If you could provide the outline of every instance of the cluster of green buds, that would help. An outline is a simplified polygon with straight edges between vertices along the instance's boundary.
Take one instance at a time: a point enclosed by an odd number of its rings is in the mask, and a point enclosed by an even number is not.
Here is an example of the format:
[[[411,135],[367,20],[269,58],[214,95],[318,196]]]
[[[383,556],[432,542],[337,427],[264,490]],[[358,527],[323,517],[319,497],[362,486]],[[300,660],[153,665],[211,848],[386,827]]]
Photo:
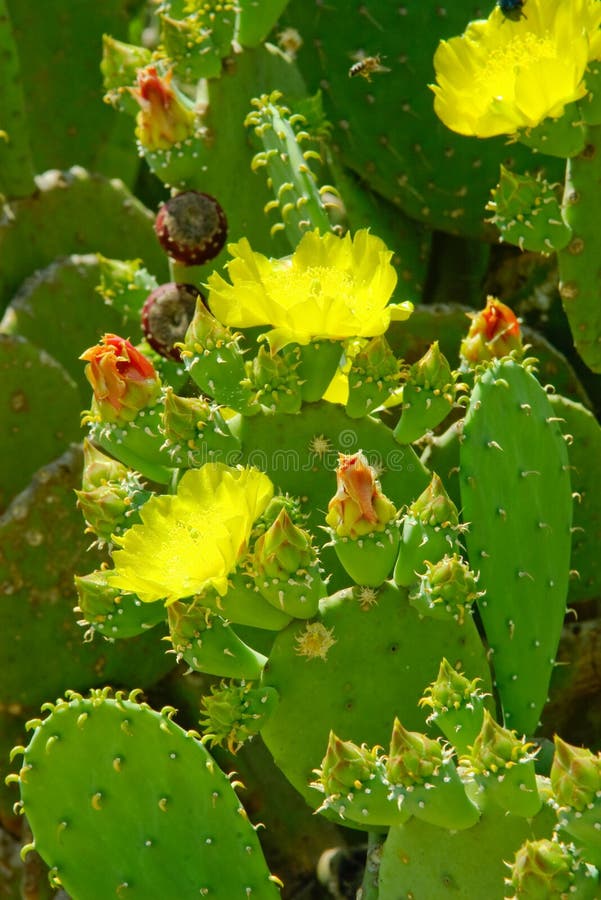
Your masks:
[[[395,718],[388,753],[378,746],[370,747],[342,740],[330,732],[327,751],[320,768],[314,771],[318,778],[310,786],[326,795],[319,810],[334,810],[342,818],[365,827],[374,826],[382,827],[402,824],[413,817],[440,827],[460,830],[474,825],[480,816],[479,810],[469,798],[455,764],[453,748],[424,734],[409,731]]]
[[[473,603],[485,594],[477,588],[478,576],[473,573],[468,564],[462,557],[455,553],[442,558],[435,563],[425,561],[426,571],[419,575],[419,582],[409,595],[409,601],[420,615],[438,618],[452,617],[462,624]]]
[[[228,684],[223,682],[219,685],[212,685],[210,693],[203,696],[201,703],[201,717],[200,722],[203,732],[203,743],[225,746],[230,753],[236,754],[246,741],[257,735],[277,702],[277,692],[271,687],[255,687],[252,683]]]
[[[305,526],[304,519],[296,503],[285,497],[276,497],[270,504],[256,528],[257,536],[246,563],[261,596],[277,609],[292,617],[304,619],[313,617],[318,609],[319,600],[327,594],[319,562],[318,554],[311,535]]]
[[[83,444],[84,462],[81,489],[76,491],[77,503],[86,521],[87,531],[95,535],[96,541],[100,546],[111,543],[113,534],[119,534],[138,521],[137,511],[150,495],[144,488],[139,475],[121,463],[97,449],[87,438]]]
[[[434,564],[447,555],[455,553],[461,550],[459,539],[462,529],[457,508],[448,495],[440,478],[434,473],[428,486],[416,500],[408,506],[402,518],[402,530],[398,558],[394,567],[393,579],[399,585],[409,587],[415,583],[426,562]]]

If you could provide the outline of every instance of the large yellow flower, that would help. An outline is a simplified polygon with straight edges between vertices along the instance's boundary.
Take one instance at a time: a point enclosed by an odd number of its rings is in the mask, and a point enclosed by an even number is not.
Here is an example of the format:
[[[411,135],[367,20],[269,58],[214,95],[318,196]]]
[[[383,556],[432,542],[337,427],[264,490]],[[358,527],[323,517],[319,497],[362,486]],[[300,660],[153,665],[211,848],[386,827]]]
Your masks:
[[[113,555],[115,569],[106,575],[110,584],[124,591],[134,593],[144,602],[164,600],[168,603],[199,593],[211,586],[223,596],[227,590],[228,577],[245,551],[254,521],[265,509],[273,494],[273,485],[266,475],[254,468],[235,469],[219,463],[209,463],[201,468],[185,472],[174,495],[154,496],[141,508],[141,524],[136,524],[122,536],[112,538],[121,547]]]
[[[390,261],[392,254],[382,240],[363,229],[352,238],[348,233],[342,238],[332,234],[320,235],[318,231],[305,233],[292,256],[274,260],[253,251],[245,238],[228,248],[234,257],[227,265],[232,284],[228,283],[216,272],[209,279],[209,304],[214,315],[226,325],[235,327],[274,326],[266,335],[273,353],[292,341],[304,345],[315,339],[341,340],[353,336],[371,337],[385,333],[392,319],[406,319],[412,311],[411,303],[387,304],[397,283],[397,275]]]
[[[589,61],[601,58],[601,2],[597,0],[525,0],[523,17],[514,21],[505,17],[496,5],[487,20],[471,22],[463,36],[441,42],[434,56],[437,84],[431,86],[436,96],[434,106],[436,113],[449,128],[461,134],[482,137],[515,133],[520,129],[537,127],[545,117],[558,118],[563,114],[565,105],[582,98],[586,92],[585,73]]]

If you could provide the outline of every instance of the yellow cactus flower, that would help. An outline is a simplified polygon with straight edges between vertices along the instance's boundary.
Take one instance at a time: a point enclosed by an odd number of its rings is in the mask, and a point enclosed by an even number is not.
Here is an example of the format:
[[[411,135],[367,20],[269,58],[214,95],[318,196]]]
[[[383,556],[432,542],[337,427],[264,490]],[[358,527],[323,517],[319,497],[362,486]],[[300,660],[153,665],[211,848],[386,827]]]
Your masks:
[[[209,279],[209,306],[216,317],[226,325],[235,327],[274,326],[265,336],[273,353],[292,342],[304,345],[316,339],[342,340],[354,336],[371,337],[385,333],[391,320],[407,319],[413,308],[411,303],[388,304],[398,279],[391,261],[392,254],[382,240],[363,229],[352,238],[348,233],[342,238],[330,233],[321,236],[317,230],[304,234],[294,254],[283,259],[270,259],[252,250],[246,238],[228,247],[234,258],[227,265],[232,285],[215,272]]]
[[[115,569],[106,574],[111,586],[134,593],[144,602],[163,600],[168,604],[201,592],[212,587],[223,596],[227,591],[228,577],[247,548],[247,544],[254,521],[265,509],[273,494],[273,485],[266,475],[254,468],[232,468],[220,463],[208,463],[201,468],[186,472],[179,483],[175,495],[152,496],[140,511],[142,522],[133,526],[121,537],[114,536],[114,542],[121,548],[113,553]]]
[[[483,137],[505,134],[513,135],[520,129],[534,128],[548,117],[556,119],[562,116],[566,105],[582,98],[586,93],[585,72],[590,61],[601,58],[601,3],[595,0],[527,0],[524,16],[514,21],[505,17],[496,5],[487,20],[472,21],[463,35],[440,43],[434,57],[437,83],[431,87],[435,94],[434,108],[440,119],[452,130],[465,135]]]

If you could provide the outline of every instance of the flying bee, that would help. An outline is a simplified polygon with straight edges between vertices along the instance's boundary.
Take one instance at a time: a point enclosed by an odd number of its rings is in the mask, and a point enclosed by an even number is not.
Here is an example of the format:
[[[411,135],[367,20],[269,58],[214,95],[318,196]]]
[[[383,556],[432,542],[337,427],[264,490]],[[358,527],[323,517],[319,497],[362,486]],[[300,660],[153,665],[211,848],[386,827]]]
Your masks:
[[[513,21],[518,21],[522,18],[526,18],[523,8],[526,0],[497,0],[497,5],[505,17]]]
[[[378,72],[388,72],[392,70],[381,65],[381,57],[378,53],[377,55],[363,57],[357,60],[350,68],[348,73],[349,77],[361,76],[371,83],[371,75]]]

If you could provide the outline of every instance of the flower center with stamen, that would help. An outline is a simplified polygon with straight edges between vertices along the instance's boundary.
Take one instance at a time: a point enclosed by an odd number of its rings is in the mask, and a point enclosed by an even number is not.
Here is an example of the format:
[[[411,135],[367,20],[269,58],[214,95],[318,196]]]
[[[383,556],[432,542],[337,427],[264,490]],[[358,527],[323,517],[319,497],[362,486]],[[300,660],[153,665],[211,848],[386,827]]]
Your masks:
[[[488,56],[486,66],[477,76],[477,82],[483,86],[489,86],[497,94],[496,83],[499,87],[498,92],[501,96],[504,88],[518,69],[535,68],[541,61],[557,59],[557,46],[547,37],[539,37],[531,33],[527,32],[514,38],[506,44],[492,51]]]

